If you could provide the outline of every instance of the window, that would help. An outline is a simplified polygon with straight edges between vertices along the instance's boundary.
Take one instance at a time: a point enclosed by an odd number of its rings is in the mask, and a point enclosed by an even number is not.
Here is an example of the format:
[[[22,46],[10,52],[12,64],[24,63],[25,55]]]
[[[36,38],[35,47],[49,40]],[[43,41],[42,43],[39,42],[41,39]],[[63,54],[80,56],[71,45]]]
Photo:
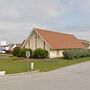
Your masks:
[[[30,39],[29,41],[29,50],[30,48]]]
[[[37,47],[37,34],[35,32],[35,38],[34,36],[35,42],[35,50]]]
[[[57,57],[59,54],[59,50],[57,50]]]
[[[45,50],[45,41],[43,42],[44,48]]]

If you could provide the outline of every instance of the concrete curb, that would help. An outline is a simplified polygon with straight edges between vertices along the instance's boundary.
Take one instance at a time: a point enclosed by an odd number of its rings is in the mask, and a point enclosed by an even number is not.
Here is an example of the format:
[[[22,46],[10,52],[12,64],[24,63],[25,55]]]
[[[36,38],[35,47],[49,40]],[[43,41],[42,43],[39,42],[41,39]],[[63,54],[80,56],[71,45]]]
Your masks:
[[[17,76],[21,75],[19,76],[24,75],[30,74],[37,73],[41,70],[36,70],[34,71],[25,72],[21,73],[9,74],[3,75],[6,76],[16,76],[19,75]]]

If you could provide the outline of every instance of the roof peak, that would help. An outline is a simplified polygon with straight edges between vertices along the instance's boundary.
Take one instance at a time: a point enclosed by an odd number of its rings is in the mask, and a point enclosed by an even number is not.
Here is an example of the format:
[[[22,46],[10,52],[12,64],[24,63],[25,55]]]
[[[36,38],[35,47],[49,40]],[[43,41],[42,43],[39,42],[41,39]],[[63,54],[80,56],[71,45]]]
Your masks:
[[[35,31],[40,30],[48,32],[61,34],[69,35],[73,35],[74,34],[70,34],[57,31],[53,31],[41,28],[33,28],[33,30],[37,30]]]

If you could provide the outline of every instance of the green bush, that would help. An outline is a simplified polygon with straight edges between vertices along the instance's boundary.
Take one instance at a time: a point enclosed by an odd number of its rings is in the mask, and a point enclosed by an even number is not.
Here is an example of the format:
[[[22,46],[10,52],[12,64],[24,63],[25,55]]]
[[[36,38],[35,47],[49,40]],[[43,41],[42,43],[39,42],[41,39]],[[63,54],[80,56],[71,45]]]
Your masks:
[[[71,50],[64,50],[63,54],[64,58],[69,59],[74,59],[82,57],[90,57],[90,50],[88,49],[75,49]]]
[[[26,57],[26,49],[20,49],[19,54],[18,52],[18,57]]]
[[[13,51],[13,55],[16,56],[18,56],[20,49],[19,47],[15,47]]]
[[[30,58],[32,55],[32,50],[31,49],[27,49],[23,48],[22,50],[21,48],[18,54],[18,57],[26,57],[26,51],[30,51]]]
[[[39,59],[43,58],[47,58],[48,56],[48,51],[40,48],[39,48],[35,50],[34,49],[34,53],[33,57]]]
[[[90,49],[88,49],[88,54],[86,55],[90,56]]]
[[[30,57],[32,57],[32,50],[30,49],[24,49],[26,48],[21,49],[17,47],[16,47],[13,52],[13,55],[19,57],[26,57],[26,51],[30,51]]]

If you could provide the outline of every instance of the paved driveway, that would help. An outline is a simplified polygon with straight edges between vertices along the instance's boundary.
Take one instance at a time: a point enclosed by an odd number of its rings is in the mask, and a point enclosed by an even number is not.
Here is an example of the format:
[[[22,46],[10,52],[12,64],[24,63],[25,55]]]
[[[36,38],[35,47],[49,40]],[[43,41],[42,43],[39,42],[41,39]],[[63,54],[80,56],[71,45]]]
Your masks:
[[[75,65],[69,66],[64,68],[49,72],[41,73],[37,73],[22,75],[8,76],[0,77],[0,90],[90,90],[90,62],[85,62],[87,63],[83,63]]]

